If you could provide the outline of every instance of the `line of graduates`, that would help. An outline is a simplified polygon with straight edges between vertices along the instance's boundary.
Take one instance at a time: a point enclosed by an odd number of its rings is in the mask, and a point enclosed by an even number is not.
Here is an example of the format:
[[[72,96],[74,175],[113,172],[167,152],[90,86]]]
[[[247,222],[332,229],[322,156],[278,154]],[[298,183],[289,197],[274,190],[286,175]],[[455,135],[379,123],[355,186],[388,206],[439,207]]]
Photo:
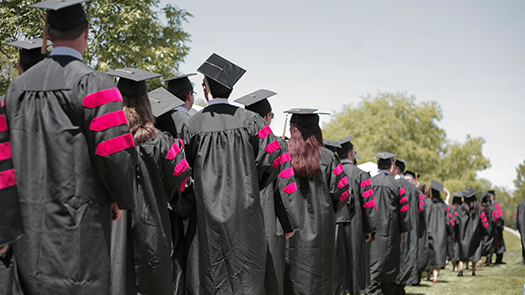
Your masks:
[[[115,69],[106,73],[97,72],[82,63],[82,55],[87,45],[89,25],[80,0],[42,1],[32,7],[48,9],[44,40],[27,40],[12,44],[20,48],[20,76],[10,87],[0,110],[0,243],[2,260],[11,271],[1,275],[10,287],[9,294],[402,294],[406,284],[419,284],[423,270],[434,275],[434,282],[447,259],[459,262],[459,276],[463,273],[463,262],[473,261],[473,275],[480,256],[502,255],[502,210],[487,191],[483,196],[483,209],[476,201],[476,191],[470,188],[456,195],[452,207],[440,197],[447,190],[434,180],[428,190],[418,184],[418,174],[405,170],[407,162],[388,152],[376,153],[379,173],[373,177],[356,166],[357,155],[351,136],[335,142],[323,139],[317,109],[290,109],[290,139],[276,138],[269,126],[274,115],[268,98],[277,93],[262,89],[235,100],[246,108],[233,107],[228,101],[234,86],[247,71],[214,53],[196,70],[204,75],[202,87],[209,106],[190,116],[195,93],[188,74],[165,79],[166,86],[148,92],[145,81],[160,78],[159,74],[132,68]],[[46,49],[47,36],[54,42],[51,55],[39,52],[40,47]],[[481,235],[493,238],[482,242]],[[110,76],[119,78],[117,85]]]

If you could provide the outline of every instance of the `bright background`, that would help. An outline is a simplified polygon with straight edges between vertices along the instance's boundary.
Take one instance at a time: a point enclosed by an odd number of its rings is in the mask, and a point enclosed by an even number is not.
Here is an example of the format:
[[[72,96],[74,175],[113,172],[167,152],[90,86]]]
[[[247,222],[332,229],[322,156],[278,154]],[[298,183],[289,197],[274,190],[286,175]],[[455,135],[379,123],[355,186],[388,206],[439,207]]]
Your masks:
[[[187,10],[195,16],[182,27],[191,34],[190,53],[180,68],[181,73],[192,73],[214,52],[244,68],[247,72],[234,88],[231,100],[262,88],[279,93],[270,99],[276,116],[271,126],[276,134],[282,135],[285,116],[282,111],[294,107],[309,107],[332,112],[341,110],[344,104],[357,104],[366,93],[375,94],[379,91],[402,92],[416,96],[417,102],[433,100],[438,101],[443,111],[444,118],[439,124],[451,141],[464,142],[468,133],[474,137],[483,137],[486,141],[483,152],[491,161],[492,167],[478,174],[494,184],[514,189],[515,167],[525,159],[525,1],[450,0],[430,1],[277,1],[273,0],[259,1],[234,0],[212,1],[185,0],[171,1],[162,0],[161,4],[171,4]],[[199,98],[203,98],[201,86],[202,75],[192,77]],[[331,117],[326,116],[321,120],[326,123]]]

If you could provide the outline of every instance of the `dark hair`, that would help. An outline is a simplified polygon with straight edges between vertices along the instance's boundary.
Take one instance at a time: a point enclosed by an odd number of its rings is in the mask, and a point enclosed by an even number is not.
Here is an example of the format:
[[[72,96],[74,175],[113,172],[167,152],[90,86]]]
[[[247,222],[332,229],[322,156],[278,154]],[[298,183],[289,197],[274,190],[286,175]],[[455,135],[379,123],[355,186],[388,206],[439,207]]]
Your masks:
[[[319,147],[324,146],[322,136],[322,132],[318,125],[308,126],[304,126],[291,123],[290,125],[291,133],[291,137],[288,143],[290,153],[292,160],[292,165],[296,174],[303,178],[310,178],[316,175],[319,175],[321,171],[319,160]]]
[[[193,92],[194,89],[192,88],[185,90],[181,92],[176,95],[174,95],[180,99],[185,102],[187,101],[187,97],[189,93]]]
[[[378,162],[378,168],[384,170],[390,169],[391,165],[392,167],[392,163],[391,159],[380,159],[379,157]]]
[[[476,213],[479,208],[479,205],[476,198],[474,197],[466,199],[465,200],[461,206],[460,206],[462,210],[463,210],[468,214],[472,214]]]
[[[348,159],[348,157],[350,150],[347,151],[341,154],[338,153],[339,158],[342,159]],[[354,160],[355,162],[355,159]]]
[[[208,78],[207,78],[209,89],[208,89],[211,93],[214,98],[229,98],[229,97],[231,93],[231,89],[228,88],[219,83],[212,79]]]
[[[74,40],[81,36],[85,31],[86,29],[87,31],[88,24],[87,20],[86,20],[70,29],[62,31],[60,30],[54,29],[49,26],[47,27],[48,29],[49,36],[52,41],[65,40]]]
[[[439,191],[436,190],[431,188],[431,189],[428,190],[429,193],[431,198],[434,203],[441,201],[442,201],[441,195]]]
[[[152,113],[150,102],[147,94],[140,96],[129,97],[123,95],[124,108],[130,129],[136,143],[140,143],[155,138],[158,131],[154,128],[155,119]]]

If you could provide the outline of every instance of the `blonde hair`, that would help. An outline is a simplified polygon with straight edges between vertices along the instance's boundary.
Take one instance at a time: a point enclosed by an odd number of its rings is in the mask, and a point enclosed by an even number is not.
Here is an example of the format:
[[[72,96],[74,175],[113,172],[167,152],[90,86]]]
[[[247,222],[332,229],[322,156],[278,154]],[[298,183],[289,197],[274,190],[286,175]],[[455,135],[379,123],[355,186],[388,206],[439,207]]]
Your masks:
[[[123,95],[124,109],[130,129],[136,143],[140,143],[155,138],[158,131],[154,126],[155,118],[152,113],[151,106],[148,96],[146,94],[141,96],[136,96],[130,97]]]

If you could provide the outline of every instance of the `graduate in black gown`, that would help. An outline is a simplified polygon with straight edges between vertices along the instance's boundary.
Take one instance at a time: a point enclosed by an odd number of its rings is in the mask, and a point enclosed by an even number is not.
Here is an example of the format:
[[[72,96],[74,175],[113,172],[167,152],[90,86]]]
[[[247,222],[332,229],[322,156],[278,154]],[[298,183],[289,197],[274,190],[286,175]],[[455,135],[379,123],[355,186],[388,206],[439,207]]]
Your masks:
[[[284,282],[286,239],[291,237],[301,227],[303,220],[302,212],[300,211],[299,196],[298,192],[286,193],[283,191],[290,183],[290,178],[277,177],[274,181],[260,192],[260,199],[263,212],[265,228],[265,232],[268,242],[268,257],[266,284],[266,294],[282,295],[284,291]],[[274,115],[268,98],[276,94],[275,92],[263,89],[256,91],[235,100],[234,102],[245,105],[245,109],[256,113],[262,117],[267,124],[269,126]],[[293,171],[290,153],[285,153],[275,165],[280,165],[283,171]],[[287,143],[281,138],[279,139],[280,146],[287,150]]]
[[[182,134],[186,148],[186,154],[193,172],[196,207],[198,248],[192,248],[198,257],[197,272],[187,272],[187,290],[189,294],[265,294],[265,283],[268,247],[264,227],[264,220],[259,191],[274,181],[276,177],[286,178],[289,183],[283,190],[287,195],[297,191],[293,170],[284,170],[280,162],[285,160],[288,152],[280,143],[269,127],[258,114],[229,104],[228,100],[234,85],[244,73],[243,69],[213,53],[197,71],[204,74],[204,92],[209,105],[193,116],[183,125]],[[190,252],[187,263],[194,263]]]
[[[319,113],[314,109],[292,109],[285,112],[291,113],[290,128],[291,137],[289,141],[289,148],[301,198],[301,208],[304,220],[301,230],[288,240],[289,247],[288,252],[287,276],[285,280],[285,294],[303,294],[330,295],[334,294],[334,284],[336,248],[336,213],[345,207],[350,197],[349,182],[343,167],[334,153],[324,147],[321,129],[319,127]]]
[[[171,228],[169,216],[168,203],[169,201],[173,211],[181,212],[184,208],[180,198],[190,174],[190,170],[184,154],[182,141],[174,139],[170,134],[159,131],[153,126],[154,118],[145,81],[161,75],[132,68],[109,70],[108,74],[119,77],[118,87],[123,96],[125,113],[135,140],[138,156],[134,197],[136,208],[125,213],[121,219],[113,224],[112,241],[112,294],[147,294],[172,295],[172,276],[170,258],[172,250]],[[183,103],[167,91],[166,97],[157,97],[153,103],[171,100]]]
[[[502,209],[500,204],[496,200],[496,194],[494,190],[489,190],[488,192],[495,210],[492,214],[495,224],[496,229],[495,230],[494,251],[496,254],[496,259],[495,264],[507,264],[503,260],[503,254],[506,250],[505,244],[503,236],[504,224],[504,219]]]
[[[198,247],[198,241],[192,239],[196,234],[195,227],[188,229],[189,224],[196,225],[195,221],[191,222],[189,220],[196,220],[196,212],[194,206],[184,206],[187,208],[192,207],[193,211],[187,212],[183,211],[178,213],[171,210],[169,212],[172,231],[173,249],[171,257],[173,277],[172,284],[174,295],[181,295],[185,294],[186,285],[185,284],[186,268],[187,244],[194,242],[195,247]],[[183,103],[156,117],[155,123],[155,127],[162,131],[167,131],[175,138],[180,138],[183,124],[191,118],[189,111],[192,107],[195,99],[195,92],[193,86],[188,77],[196,75],[192,73],[166,79],[167,83],[167,91]],[[192,185],[193,181],[191,177],[187,184],[188,186],[183,193],[182,200],[194,200],[194,194]],[[162,93],[166,91],[163,87],[149,93],[150,99],[157,93]],[[185,237],[185,231],[189,233],[189,238]],[[152,100],[152,105],[157,104]]]
[[[406,165],[410,163],[402,159],[396,158],[395,161],[395,178],[405,189],[405,193],[411,208],[409,211],[409,221],[411,225],[411,230],[404,233],[400,251],[400,261],[399,272],[396,279],[396,294],[405,294],[404,288],[406,284],[418,283],[418,249],[419,207],[420,205],[419,190],[416,186],[405,178],[404,174]]]
[[[477,191],[472,188],[468,188],[462,191],[465,198],[463,203],[460,207],[459,213],[457,217],[456,227],[458,227],[458,238],[460,259],[458,276],[463,276],[463,267],[465,263],[472,262],[472,275],[475,276],[476,264],[481,258],[482,236],[486,236],[490,230],[490,224],[488,221],[488,217],[479,205],[476,196]]]
[[[485,191],[481,196],[481,206],[483,211],[488,218],[488,222],[490,223],[490,231],[482,242],[482,251],[481,255],[486,257],[485,265],[490,266],[495,247],[496,227],[497,220],[499,219],[499,215],[496,210],[495,206],[493,205],[489,191]]]
[[[448,255],[448,259],[452,262],[453,266],[453,272],[458,272],[459,254],[458,231],[458,227],[456,226],[457,218],[459,213],[459,209],[462,203],[463,196],[462,192],[453,192],[452,194],[453,198],[452,203],[448,208],[448,214],[449,222],[452,226],[452,235],[449,236]]]
[[[135,144],[122,109],[122,98],[112,79],[108,75],[91,69],[82,62],[82,54],[86,47],[88,36],[88,25],[85,13],[79,1],[37,2],[33,7],[49,8],[47,33],[53,42],[53,50],[50,56],[29,69],[10,86],[5,100],[6,114],[10,134],[24,228],[24,235],[13,245],[15,272],[14,294],[110,294],[110,240],[111,220],[120,218],[121,209],[134,209],[133,190],[136,155]]]
[[[376,201],[378,217],[379,229],[376,235],[376,241],[370,244],[370,284],[367,288],[367,294],[394,294],[396,287],[396,278],[399,272],[400,254],[400,245],[403,239],[403,233],[411,230],[410,215],[410,204],[406,194],[406,190],[401,183],[396,181],[391,173],[395,173],[394,168],[393,159],[397,155],[387,152],[382,152],[373,155],[379,158],[378,163],[379,174],[371,178],[372,187]]]
[[[520,233],[521,238],[522,260],[521,265],[525,265],[525,200],[521,202],[518,205],[515,217],[516,219],[516,228]]]
[[[4,95],[0,99],[1,106],[0,109],[0,147],[1,151],[0,162],[0,245],[0,253],[2,248],[6,251],[0,254],[0,259],[4,263],[5,267],[0,266],[0,295],[12,294],[12,285],[13,267],[11,262],[12,256],[12,250],[7,247],[20,237],[23,231],[20,208],[16,183],[16,178],[11,178],[13,169],[11,144],[9,140],[9,135],[4,106]],[[31,67],[45,58],[49,54],[41,54],[42,43],[42,39],[33,39],[29,40],[20,40],[6,44],[19,49],[19,55],[18,70],[20,76]]]
[[[429,278],[431,272],[433,276],[433,283],[437,283],[440,268],[445,266],[447,258],[447,250],[448,236],[452,231],[452,225],[447,211],[448,207],[446,203],[441,198],[441,194],[444,190],[443,185],[437,181],[431,180],[430,193],[431,198],[427,199],[425,211],[429,245],[429,271],[426,278]]]
[[[426,211],[425,198],[425,193],[421,189],[418,182],[420,175],[414,172],[407,170],[404,175],[406,180],[407,180],[415,186],[416,186],[418,197],[418,202],[416,207],[418,210],[417,216],[418,220],[416,224],[418,229],[416,230],[417,236],[417,267],[416,272],[412,271],[405,284],[419,285],[421,278],[421,273],[428,269],[429,262],[428,251],[428,233],[426,224],[425,209]]]
[[[345,289],[348,294],[361,294],[365,293],[366,287],[366,278],[369,274],[370,269],[369,262],[366,258],[368,255],[366,246],[366,242],[371,241],[375,241],[375,234],[378,229],[377,222],[377,208],[369,174],[358,168],[354,163],[356,155],[356,151],[352,142],[353,138],[351,136],[337,141],[342,146],[337,149],[337,153],[349,180],[355,201],[355,213],[349,226],[343,228],[344,243],[346,272],[345,277]]]

